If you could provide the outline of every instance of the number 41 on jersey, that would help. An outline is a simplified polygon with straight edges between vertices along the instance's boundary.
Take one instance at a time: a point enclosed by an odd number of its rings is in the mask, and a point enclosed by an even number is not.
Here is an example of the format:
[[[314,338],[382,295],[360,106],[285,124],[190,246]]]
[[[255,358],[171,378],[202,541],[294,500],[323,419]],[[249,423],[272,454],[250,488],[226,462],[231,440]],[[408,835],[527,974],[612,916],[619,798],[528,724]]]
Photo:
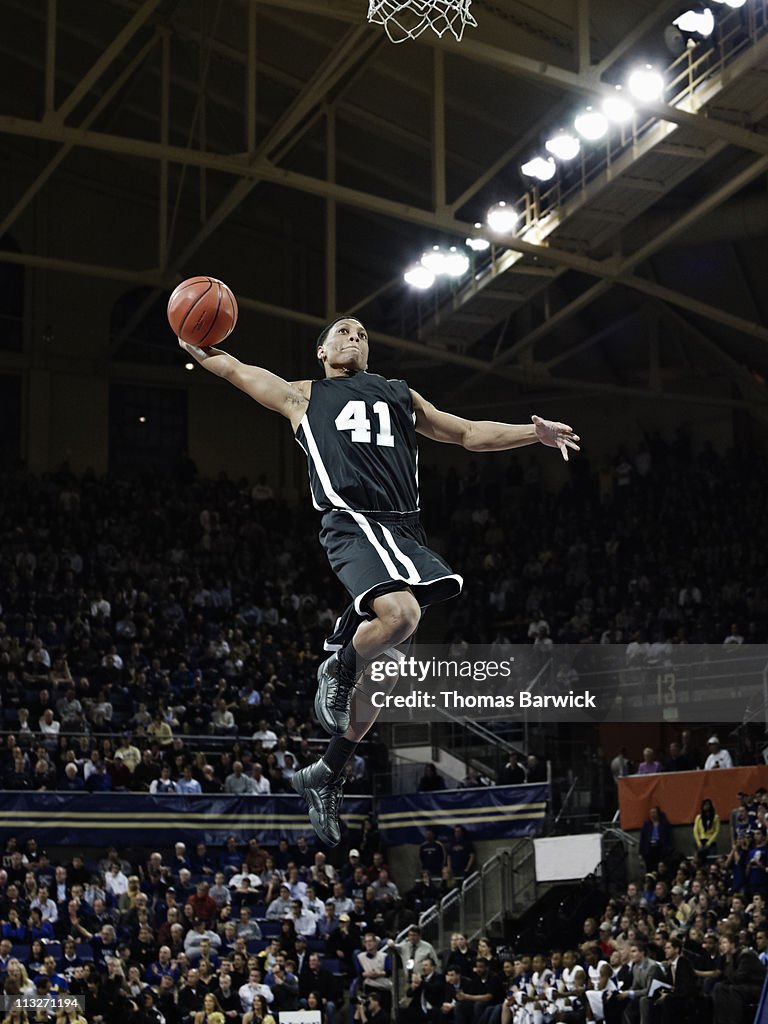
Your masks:
[[[361,400],[349,400],[335,420],[336,429],[340,431],[350,431],[350,440],[359,443],[372,443],[372,428],[365,402]],[[390,409],[385,401],[378,401],[373,406],[373,413],[378,421],[378,431],[375,437],[375,443],[380,446],[394,447],[394,436],[392,432]]]

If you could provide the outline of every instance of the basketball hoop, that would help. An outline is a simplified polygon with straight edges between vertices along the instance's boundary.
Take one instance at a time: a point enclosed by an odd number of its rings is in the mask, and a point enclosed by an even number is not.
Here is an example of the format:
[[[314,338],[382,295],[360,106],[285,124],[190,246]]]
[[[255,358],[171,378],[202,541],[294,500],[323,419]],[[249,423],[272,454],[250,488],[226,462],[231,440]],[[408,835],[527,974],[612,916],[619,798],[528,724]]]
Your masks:
[[[466,25],[476,27],[477,23],[475,19],[469,12],[472,0],[382,0],[369,0],[368,22],[383,24],[390,40],[394,43],[399,43],[409,39],[415,39],[428,28],[433,31],[440,37],[447,31],[451,32],[457,41],[461,40]]]

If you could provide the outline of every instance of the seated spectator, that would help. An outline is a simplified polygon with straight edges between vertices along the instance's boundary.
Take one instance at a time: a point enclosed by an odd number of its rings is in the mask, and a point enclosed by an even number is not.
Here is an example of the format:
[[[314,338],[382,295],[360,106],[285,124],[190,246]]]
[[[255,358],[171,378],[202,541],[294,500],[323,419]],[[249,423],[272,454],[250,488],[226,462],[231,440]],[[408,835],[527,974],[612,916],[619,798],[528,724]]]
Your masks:
[[[204,918],[196,918],[194,922],[194,927],[187,932],[184,939],[184,952],[189,955],[194,951],[199,949],[201,944],[204,939],[208,939],[213,949],[218,950],[221,944],[221,938],[218,933],[212,930]]]
[[[207,991],[203,997],[202,1009],[195,1013],[193,1019],[193,1024],[225,1024],[226,1019],[219,1003],[214,994]]]
[[[247,1015],[250,1009],[253,1007],[255,998],[260,996],[265,1004],[270,1005],[274,1002],[274,992],[270,987],[262,982],[262,976],[261,971],[255,968],[250,968],[248,974],[248,980],[239,989],[239,995],[243,1012]]]
[[[251,908],[246,904],[242,904],[239,909],[238,918],[235,924],[236,935],[244,938],[248,943],[262,938],[262,934],[261,929],[257,921],[251,919]]]
[[[738,937],[730,932],[724,932],[719,939],[720,954],[723,959],[722,970],[722,980],[714,986],[714,1024],[751,1024],[752,1015],[747,1012],[749,1004],[759,999],[767,971],[754,950],[743,947]]]
[[[405,904],[418,914],[428,909],[436,904],[440,897],[439,890],[433,882],[429,872],[424,871],[415,886],[405,894]]]
[[[268,999],[261,993],[257,992],[253,997],[249,1007],[242,1017],[242,1024],[275,1024],[275,1018],[269,1011]]]
[[[372,991],[366,995],[359,998],[355,1008],[354,1019],[355,1024],[385,1024],[388,1020],[388,1015],[385,1011],[379,993]]]
[[[203,1001],[206,993],[200,978],[199,972],[195,967],[190,967],[185,980],[180,987],[178,994],[178,1011],[180,1018],[180,1024],[193,1024],[195,1014],[203,1008]]]
[[[340,972],[349,977],[354,976],[354,956],[359,946],[359,933],[356,928],[352,928],[350,914],[344,913],[338,917],[338,926],[331,931],[326,942],[326,955],[338,960]]]

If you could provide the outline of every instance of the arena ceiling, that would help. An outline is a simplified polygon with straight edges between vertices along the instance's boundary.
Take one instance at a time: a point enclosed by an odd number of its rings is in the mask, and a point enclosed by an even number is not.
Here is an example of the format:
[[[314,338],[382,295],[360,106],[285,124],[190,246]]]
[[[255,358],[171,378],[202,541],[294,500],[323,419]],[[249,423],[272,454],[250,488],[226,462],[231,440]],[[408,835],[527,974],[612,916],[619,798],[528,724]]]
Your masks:
[[[579,108],[600,102],[637,62],[674,63],[664,32],[688,4],[643,0],[473,0],[477,23],[460,42],[425,31],[418,41],[392,45],[380,27],[366,24],[366,0],[0,0],[0,161],[24,173],[24,189],[4,191],[0,205],[0,237],[12,232],[52,185],[64,176],[154,207],[157,229],[145,240],[146,261],[128,265],[117,239],[111,256],[74,261],[67,251],[2,252],[0,258],[47,270],[118,280],[152,289],[110,342],[115,359],[182,277],[206,272],[206,246],[218,231],[236,232],[250,267],[231,282],[243,308],[311,335],[335,312],[358,312],[378,344],[376,369],[434,381],[455,404],[603,395],[748,408],[762,417],[768,409],[767,236],[768,230],[768,0],[748,0],[739,11],[714,4],[719,23],[713,50],[708,42],[684,52],[669,73],[665,100],[643,105],[631,126],[574,163],[555,190],[533,191],[518,169],[555,129],[568,126]],[[495,245],[461,282],[415,297],[402,282],[402,270],[432,243],[458,244],[499,198],[525,205],[524,232],[501,238],[481,230]],[[288,239],[303,270],[276,293],[260,288],[258,267],[271,261],[275,238]]]

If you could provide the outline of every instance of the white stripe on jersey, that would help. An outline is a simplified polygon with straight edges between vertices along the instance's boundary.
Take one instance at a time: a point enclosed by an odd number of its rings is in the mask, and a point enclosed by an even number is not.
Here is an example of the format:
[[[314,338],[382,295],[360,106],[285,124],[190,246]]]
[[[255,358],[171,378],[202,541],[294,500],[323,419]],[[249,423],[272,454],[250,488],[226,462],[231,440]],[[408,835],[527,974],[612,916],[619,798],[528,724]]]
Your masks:
[[[322,511],[322,508],[317,501],[313,489],[311,476],[310,474],[309,480],[311,500],[314,508],[319,511]],[[298,435],[298,430],[295,435],[295,439],[306,455],[309,457],[309,453],[301,441]],[[302,420],[300,427],[304,425]]]
[[[306,413],[299,424],[303,428],[309,447],[309,454],[325,494],[336,508],[349,510],[349,506],[334,490],[325,466],[323,462],[308,420]]]
[[[421,581],[421,577],[413,561],[403,552],[398,547],[391,533],[383,524],[379,523],[386,542],[395,556],[408,573],[407,583],[417,583]]]
[[[388,553],[375,536],[370,523],[362,514],[351,509],[348,505],[334,490],[323,462],[306,414],[301,421],[309,447],[309,453],[326,495],[334,504],[336,508],[348,512],[363,532],[381,559],[390,577],[395,580],[402,580],[402,573],[398,571]],[[416,567],[412,564],[414,572]],[[420,579],[417,572],[417,579]]]

